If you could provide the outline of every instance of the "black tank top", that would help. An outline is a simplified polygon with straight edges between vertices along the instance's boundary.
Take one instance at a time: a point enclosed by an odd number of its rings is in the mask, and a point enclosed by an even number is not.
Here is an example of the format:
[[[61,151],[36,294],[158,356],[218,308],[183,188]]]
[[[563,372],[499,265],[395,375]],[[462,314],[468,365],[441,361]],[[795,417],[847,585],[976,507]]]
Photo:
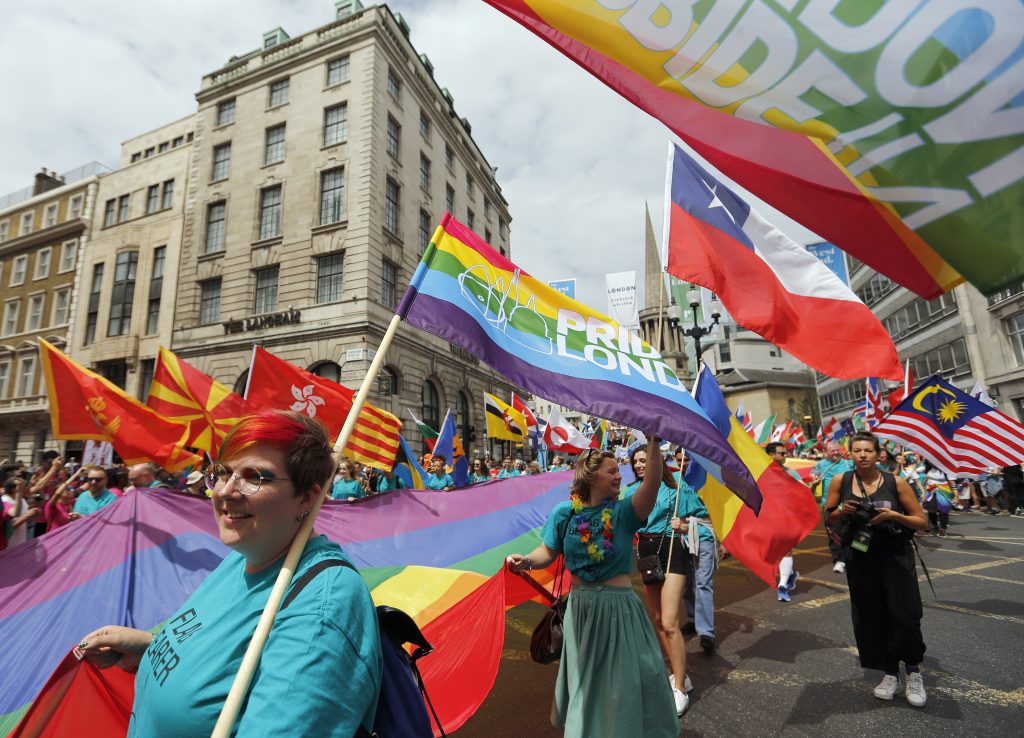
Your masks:
[[[850,471],[843,474],[840,489],[840,506],[848,499],[859,501],[866,499],[870,500],[877,509],[892,509],[901,514],[905,514],[904,508],[899,499],[894,474],[887,472],[881,472],[883,479],[877,490],[873,494],[869,494],[866,498],[854,493],[854,486],[857,485],[857,491],[860,491],[856,478],[856,471]],[[879,534],[899,539],[905,538],[910,531],[900,526],[893,530],[890,525],[879,525],[875,532]],[[895,534],[898,529],[899,534]]]

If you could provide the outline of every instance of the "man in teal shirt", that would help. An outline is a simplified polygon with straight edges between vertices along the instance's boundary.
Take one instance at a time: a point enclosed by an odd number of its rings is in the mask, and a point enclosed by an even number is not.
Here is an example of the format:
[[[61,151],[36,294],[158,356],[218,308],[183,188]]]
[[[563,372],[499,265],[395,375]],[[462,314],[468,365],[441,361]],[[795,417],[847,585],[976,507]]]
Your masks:
[[[851,460],[842,458],[842,447],[836,441],[829,441],[825,448],[826,457],[820,460],[814,465],[809,485],[813,491],[817,484],[821,482],[821,505],[824,507],[831,481],[836,475],[854,470]],[[838,573],[844,573],[846,568],[840,546],[828,536],[829,547],[833,563],[833,570]]]
[[[93,513],[114,502],[119,498],[106,488],[108,478],[105,471],[97,467],[89,466],[87,470],[85,481],[86,488],[78,497],[72,510],[80,515],[87,515]]]
[[[497,476],[498,479],[503,479],[520,476],[519,472],[514,467],[511,457],[505,457],[503,460],[503,465]]]

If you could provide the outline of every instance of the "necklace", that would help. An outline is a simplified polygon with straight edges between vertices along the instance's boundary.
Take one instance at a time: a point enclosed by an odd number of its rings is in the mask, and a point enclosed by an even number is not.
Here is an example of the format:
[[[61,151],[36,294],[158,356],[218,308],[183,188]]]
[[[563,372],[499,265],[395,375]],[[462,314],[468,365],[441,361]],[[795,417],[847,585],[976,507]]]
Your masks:
[[[592,540],[594,532],[591,528],[592,519],[587,518],[584,514],[584,507],[582,498],[575,494],[570,497],[574,521],[581,542],[586,548],[589,557],[592,561],[599,562],[604,560],[606,554],[610,554],[613,550],[613,541],[614,535],[612,523],[612,510],[615,501],[608,499],[603,503],[600,515],[602,540],[598,543]]]

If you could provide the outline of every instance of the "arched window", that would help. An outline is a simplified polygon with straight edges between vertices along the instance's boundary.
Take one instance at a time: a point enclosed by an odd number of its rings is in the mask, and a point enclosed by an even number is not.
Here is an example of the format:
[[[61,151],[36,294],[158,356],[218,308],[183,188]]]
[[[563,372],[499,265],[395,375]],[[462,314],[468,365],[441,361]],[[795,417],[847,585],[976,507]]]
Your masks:
[[[241,396],[244,396],[248,380],[249,370],[247,369],[241,373],[236,381],[235,381],[233,389],[235,393]]]
[[[379,372],[377,376],[377,391],[379,395],[383,396],[398,395],[398,379],[396,371],[390,367],[385,366]]]
[[[341,367],[336,363],[329,361],[325,361],[314,366],[310,371],[317,376],[321,377],[340,384],[341,380]]]
[[[438,390],[431,380],[425,380],[421,391],[422,421],[434,430],[439,430],[440,420],[440,402]]]
[[[459,391],[458,396],[458,412],[457,421],[459,428],[459,433],[464,446],[470,443],[472,439],[470,431],[471,422],[472,418],[468,396],[464,391]]]

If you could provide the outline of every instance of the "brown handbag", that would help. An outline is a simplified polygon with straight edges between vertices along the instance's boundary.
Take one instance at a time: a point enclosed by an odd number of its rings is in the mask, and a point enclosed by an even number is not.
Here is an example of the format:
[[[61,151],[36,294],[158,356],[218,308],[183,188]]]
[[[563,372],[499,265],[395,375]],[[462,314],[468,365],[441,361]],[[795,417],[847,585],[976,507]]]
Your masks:
[[[563,643],[563,621],[567,605],[568,593],[562,593],[562,584],[564,577],[564,556],[560,556],[555,580],[555,592],[551,593],[525,572],[519,573],[550,602],[548,609],[534,630],[531,636],[530,651],[531,657],[535,662],[546,665],[560,659]]]

